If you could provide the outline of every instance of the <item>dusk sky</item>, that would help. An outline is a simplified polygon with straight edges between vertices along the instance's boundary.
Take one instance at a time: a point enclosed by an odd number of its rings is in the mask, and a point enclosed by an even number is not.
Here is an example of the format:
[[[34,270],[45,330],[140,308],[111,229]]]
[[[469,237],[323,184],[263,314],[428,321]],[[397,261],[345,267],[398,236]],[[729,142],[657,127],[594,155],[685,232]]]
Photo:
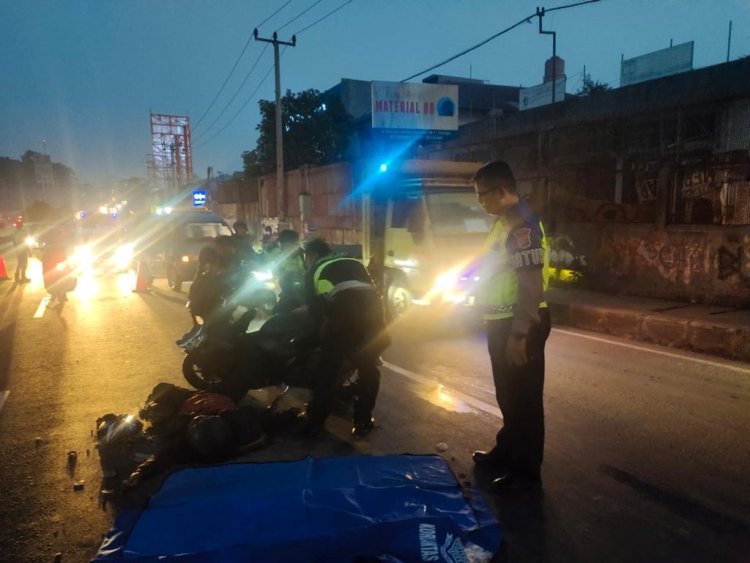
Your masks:
[[[196,124],[212,102],[254,29],[278,9],[285,6],[259,29],[263,37],[279,29],[279,39],[288,40],[298,31],[296,48],[287,48],[282,58],[282,90],[327,89],[344,79],[400,81],[446,59],[535,12],[536,5],[548,8],[570,4],[577,0],[352,0],[325,20],[303,30],[347,0],[113,0],[0,0],[0,156],[19,157],[27,149],[42,151],[42,138],[53,160],[73,167],[82,181],[103,183],[146,174],[145,157],[150,151],[149,111],[190,115],[193,127],[194,173],[204,177],[208,165],[226,173],[242,169],[241,152],[255,147],[259,99],[274,99],[272,49],[252,40],[220,97],[200,124]],[[726,62],[729,21],[733,21],[730,59],[750,55],[750,0],[602,0],[598,3],[552,12],[545,17],[544,28],[556,31],[558,55],[565,59],[569,94],[580,88],[584,64],[592,79],[619,86],[619,60],[693,40],[695,69]],[[541,83],[545,59],[552,54],[551,36],[539,35],[537,18],[431,73],[473,77],[497,84],[532,86]],[[216,120],[257,59],[258,64],[223,115]]]

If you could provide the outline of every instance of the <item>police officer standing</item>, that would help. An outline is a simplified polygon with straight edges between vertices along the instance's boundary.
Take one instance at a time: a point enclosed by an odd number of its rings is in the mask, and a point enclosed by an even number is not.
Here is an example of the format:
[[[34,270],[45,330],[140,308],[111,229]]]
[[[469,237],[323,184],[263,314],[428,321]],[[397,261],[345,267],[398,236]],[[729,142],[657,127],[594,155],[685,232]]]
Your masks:
[[[490,487],[495,491],[511,488],[525,489],[541,485],[541,470],[544,442],[543,392],[545,363],[544,355],[545,343],[550,331],[550,318],[544,296],[548,280],[548,247],[541,221],[519,197],[511,169],[505,162],[499,160],[485,164],[474,176],[474,186],[478,200],[487,213],[497,217],[484,246],[480,274],[481,286],[479,302],[484,308],[489,352],[498,404],[503,415],[503,426],[497,434],[495,446],[488,451],[475,451],[472,457],[476,465],[495,471],[496,477]]]
[[[322,239],[314,239],[305,246],[305,263],[308,268],[305,290],[308,309],[313,318],[320,326],[321,357],[313,379],[313,397],[307,406],[306,418],[307,429],[314,432],[322,426],[332,408],[333,394],[342,372],[344,362],[349,360],[357,370],[358,377],[355,388],[352,435],[363,436],[369,433],[374,427],[373,411],[379,390],[380,379],[379,356],[390,345],[390,338],[386,332],[382,299],[376,289],[364,265],[357,259],[332,254],[330,246]]]

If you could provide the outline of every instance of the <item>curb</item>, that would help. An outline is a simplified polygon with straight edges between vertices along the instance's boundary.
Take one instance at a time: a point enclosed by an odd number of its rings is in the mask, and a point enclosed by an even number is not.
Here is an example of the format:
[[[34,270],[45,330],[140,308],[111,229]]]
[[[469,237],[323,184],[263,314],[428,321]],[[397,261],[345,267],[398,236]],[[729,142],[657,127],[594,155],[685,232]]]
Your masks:
[[[693,320],[683,319],[663,314],[630,309],[613,308],[572,303],[561,303],[549,302],[553,323],[628,339],[717,356],[729,359],[750,362],[750,327],[740,327],[697,319]]]

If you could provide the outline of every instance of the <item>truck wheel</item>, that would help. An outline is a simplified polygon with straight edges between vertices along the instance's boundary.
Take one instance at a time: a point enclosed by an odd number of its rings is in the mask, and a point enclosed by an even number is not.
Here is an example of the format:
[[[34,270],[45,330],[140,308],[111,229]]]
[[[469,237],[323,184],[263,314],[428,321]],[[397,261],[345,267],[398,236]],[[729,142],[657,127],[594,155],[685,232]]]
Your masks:
[[[178,274],[174,265],[171,264],[166,266],[166,274],[168,286],[175,292],[180,292],[182,287],[182,280],[179,279]]]
[[[411,305],[412,298],[409,290],[402,281],[396,279],[388,286],[387,293],[387,297],[388,309],[390,317],[394,319],[406,313]]]

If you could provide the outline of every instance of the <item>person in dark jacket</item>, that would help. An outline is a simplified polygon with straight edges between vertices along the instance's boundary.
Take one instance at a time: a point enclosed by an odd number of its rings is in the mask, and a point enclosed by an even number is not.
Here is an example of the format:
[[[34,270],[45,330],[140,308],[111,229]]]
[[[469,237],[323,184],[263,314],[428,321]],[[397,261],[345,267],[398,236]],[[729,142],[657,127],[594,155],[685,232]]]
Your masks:
[[[333,254],[329,245],[320,238],[309,242],[305,248],[306,281],[305,286],[307,307],[313,318],[320,326],[320,357],[313,381],[313,396],[306,411],[308,429],[314,431],[321,428],[332,408],[333,394],[346,362],[350,362],[357,370],[357,380],[353,406],[354,410],[352,434],[363,437],[374,428],[373,411],[380,386],[379,356],[391,344],[385,325],[382,299],[365,267],[359,260]]]

